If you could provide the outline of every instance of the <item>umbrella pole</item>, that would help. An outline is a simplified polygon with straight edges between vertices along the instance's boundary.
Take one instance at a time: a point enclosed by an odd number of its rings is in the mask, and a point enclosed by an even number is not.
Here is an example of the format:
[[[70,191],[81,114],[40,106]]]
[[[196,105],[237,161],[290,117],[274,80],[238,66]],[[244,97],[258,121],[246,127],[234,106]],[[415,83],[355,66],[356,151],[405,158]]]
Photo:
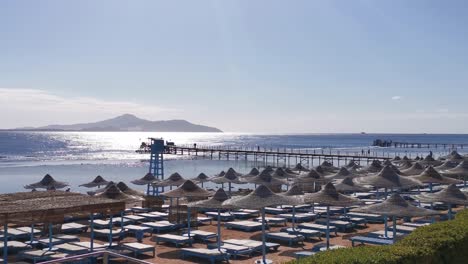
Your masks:
[[[120,213],[121,217],[121,230],[125,229],[124,228],[124,213],[123,211]]]
[[[112,247],[113,240],[112,239],[112,232],[113,234],[112,230],[113,232],[112,226],[113,228],[113,217],[114,216],[110,215],[109,226],[109,247]]]
[[[190,230],[191,228],[191,208],[187,206],[187,216],[188,220],[187,225],[187,231],[190,245],[192,245],[191,238]]]
[[[222,250],[221,249],[221,227],[220,220],[221,222],[220,218],[221,220],[220,213],[221,213],[219,207],[218,209],[217,224],[218,240],[217,242],[218,246],[218,251]]]
[[[295,206],[293,206],[292,209],[292,221],[291,219],[292,223],[292,229],[294,232],[295,226]]]
[[[34,238],[34,223],[32,223],[31,226],[31,230],[30,241],[30,245],[33,246]]]
[[[329,230],[330,226],[330,222],[329,205],[327,205],[327,220],[326,237],[326,246],[327,250],[329,249],[330,245],[330,232]]]
[[[94,250],[94,215],[95,214],[91,213],[90,218],[90,252],[93,252]]]
[[[52,249],[52,238],[53,234],[52,227],[53,229],[52,223],[49,223],[49,251],[53,250]]]
[[[265,210],[266,209],[262,208],[262,256],[263,264],[266,264],[266,249],[265,232]]]
[[[150,184],[147,184],[147,190],[146,195],[149,196],[150,194]]]
[[[435,221],[435,216],[432,216],[431,219],[431,223],[434,223]],[[433,210],[433,202],[431,202],[430,205],[430,209]]]
[[[397,242],[396,241],[396,216],[394,216],[392,217],[393,225],[393,243]]]
[[[7,257],[8,259],[8,225],[5,221],[4,226],[4,236],[3,241],[4,245],[3,252],[4,264],[7,264],[8,262]]]
[[[429,184],[429,192],[432,193],[433,191],[433,185],[431,181]]]
[[[382,216],[384,217],[384,235],[387,239],[388,237],[388,230],[387,232],[388,225],[388,221],[387,217],[388,219],[387,215]]]
[[[201,187],[204,188],[204,182],[202,180],[201,185]]]
[[[452,218],[452,205],[450,204],[448,204],[448,220],[451,220]]]
[[[228,183],[229,193],[229,197],[232,197],[231,192],[231,182]]]

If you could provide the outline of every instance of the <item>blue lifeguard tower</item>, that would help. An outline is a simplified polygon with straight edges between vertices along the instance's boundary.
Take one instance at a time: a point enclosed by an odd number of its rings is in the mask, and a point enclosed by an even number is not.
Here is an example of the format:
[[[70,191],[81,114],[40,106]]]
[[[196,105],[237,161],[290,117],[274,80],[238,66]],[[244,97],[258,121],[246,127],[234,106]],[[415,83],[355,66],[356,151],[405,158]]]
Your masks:
[[[165,144],[163,139],[150,138],[150,148],[151,152],[150,157],[150,163],[149,172],[153,174],[158,180],[163,180],[164,178],[164,164],[163,159],[165,148]],[[153,186],[153,195],[158,195],[159,193],[159,187],[154,188]],[[161,191],[163,192],[165,187],[161,187]]]

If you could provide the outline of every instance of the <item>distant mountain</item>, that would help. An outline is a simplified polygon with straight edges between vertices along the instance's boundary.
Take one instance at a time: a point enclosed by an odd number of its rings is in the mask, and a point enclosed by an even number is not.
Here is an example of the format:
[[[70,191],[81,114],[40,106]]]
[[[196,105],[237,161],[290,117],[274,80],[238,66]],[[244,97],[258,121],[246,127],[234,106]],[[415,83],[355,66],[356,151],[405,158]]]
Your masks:
[[[125,114],[114,118],[92,123],[86,123],[67,125],[50,125],[42,127],[32,128],[27,128],[27,130],[56,131],[136,131],[159,132],[223,132],[217,128],[194,124],[184,120],[151,121],[139,118],[130,114]]]

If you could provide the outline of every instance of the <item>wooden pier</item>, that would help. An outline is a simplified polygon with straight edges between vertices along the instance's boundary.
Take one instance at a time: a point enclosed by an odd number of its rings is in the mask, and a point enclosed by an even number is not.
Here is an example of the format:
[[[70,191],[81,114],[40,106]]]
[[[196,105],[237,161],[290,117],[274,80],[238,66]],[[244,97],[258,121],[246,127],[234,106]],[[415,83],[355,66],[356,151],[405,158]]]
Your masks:
[[[244,147],[220,146],[174,145],[165,145],[165,154],[190,156],[194,158],[217,160],[238,160],[251,161],[262,165],[285,166],[291,167],[299,163],[308,167],[320,165],[323,161],[327,161],[331,163],[335,166],[341,166],[345,165],[352,160],[359,164],[368,164],[373,160],[385,160],[394,158],[388,153],[380,153],[380,155],[375,152],[362,154],[361,152],[341,151],[333,150],[314,150],[278,148]],[[150,153],[144,149],[140,149],[138,153]]]
[[[392,142],[392,146],[396,148],[426,148],[430,149],[432,148],[439,149],[437,148],[446,149],[456,149],[458,148],[463,149],[464,147],[468,147],[468,143],[428,143],[408,142]]]

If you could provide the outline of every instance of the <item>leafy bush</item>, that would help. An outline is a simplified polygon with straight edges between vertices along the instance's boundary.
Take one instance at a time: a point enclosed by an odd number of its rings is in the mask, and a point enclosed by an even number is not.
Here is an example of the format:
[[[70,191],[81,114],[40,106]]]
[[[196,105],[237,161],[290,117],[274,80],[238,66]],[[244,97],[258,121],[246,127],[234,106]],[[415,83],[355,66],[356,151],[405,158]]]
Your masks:
[[[330,264],[345,263],[349,264],[372,263],[401,264],[434,263],[467,263],[468,257],[468,210],[464,210],[459,212],[454,220],[443,222],[433,224],[419,228],[403,239],[392,246],[369,246],[349,248],[333,250],[319,253],[311,257],[301,259],[297,262],[293,261],[289,263],[312,264]]]

